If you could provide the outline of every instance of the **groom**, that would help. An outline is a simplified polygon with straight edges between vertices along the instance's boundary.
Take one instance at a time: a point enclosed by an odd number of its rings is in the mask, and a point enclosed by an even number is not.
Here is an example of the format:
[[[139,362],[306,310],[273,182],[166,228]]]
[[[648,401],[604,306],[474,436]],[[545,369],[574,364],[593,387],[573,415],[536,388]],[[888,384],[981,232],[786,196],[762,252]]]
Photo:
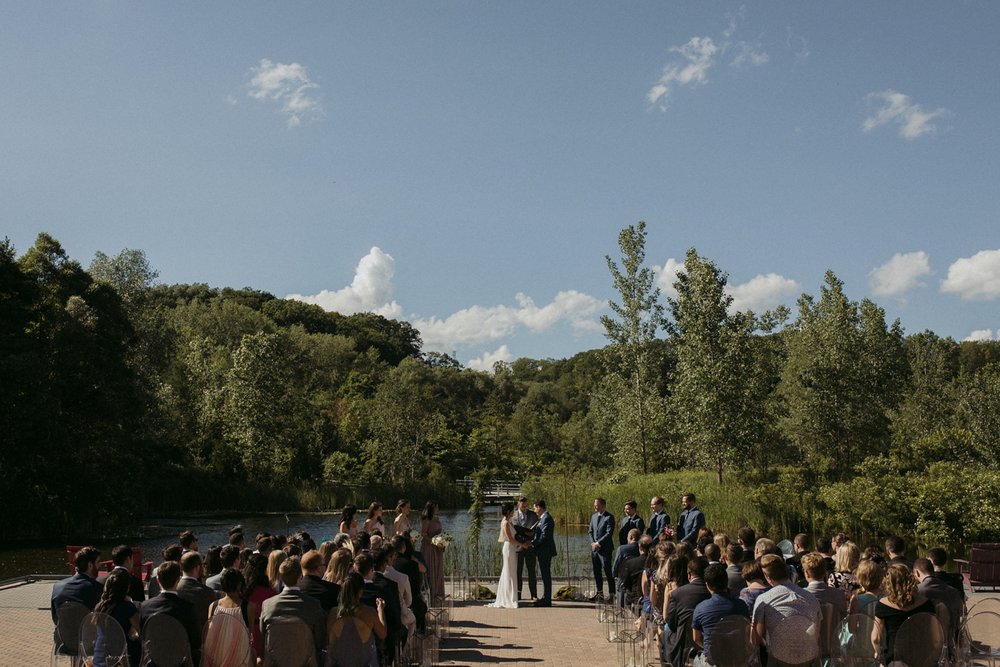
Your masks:
[[[554,536],[554,520],[547,511],[546,504],[542,498],[534,503],[534,511],[539,517],[531,545],[535,552],[537,559],[543,584],[543,596],[535,603],[535,607],[552,607],[552,600],[551,560],[557,555]]]

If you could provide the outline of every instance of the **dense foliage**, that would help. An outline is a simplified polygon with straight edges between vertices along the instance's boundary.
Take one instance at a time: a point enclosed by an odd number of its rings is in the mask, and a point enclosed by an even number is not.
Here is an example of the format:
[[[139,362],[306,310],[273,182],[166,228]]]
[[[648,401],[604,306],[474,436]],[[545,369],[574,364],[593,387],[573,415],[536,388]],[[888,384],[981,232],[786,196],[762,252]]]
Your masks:
[[[1000,539],[1000,343],[955,342],[926,332],[906,337],[875,303],[850,301],[837,277],[829,271],[818,298],[802,295],[795,320],[786,309],[761,314],[733,312],[725,273],[692,249],[675,284],[676,296],[662,303],[644,259],[645,225],[622,230],[620,264],[607,259],[619,297],[604,322],[610,345],[563,360],[519,359],[485,373],[466,369],[448,355],[422,351],[419,332],[408,324],[371,314],[344,315],[251,289],[155,284],[157,275],[139,250],[96,256],[87,271],[45,233],[20,258],[8,241],[0,245],[0,532],[6,538],[92,534],[152,511],[200,509],[324,509],[338,504],[359,488],[390,503],[393,495],[458,497],[454,480],[468,476],[534,480],[528,487],[544,492],[548,473],[556,502],[568,476],[580,489],[572,514],[585,513],[595,487],[612,497],[697,481],[699,496],[740,501],[725,517],[789,529],[844,527],[873,534],[899,531],[927,543]]]

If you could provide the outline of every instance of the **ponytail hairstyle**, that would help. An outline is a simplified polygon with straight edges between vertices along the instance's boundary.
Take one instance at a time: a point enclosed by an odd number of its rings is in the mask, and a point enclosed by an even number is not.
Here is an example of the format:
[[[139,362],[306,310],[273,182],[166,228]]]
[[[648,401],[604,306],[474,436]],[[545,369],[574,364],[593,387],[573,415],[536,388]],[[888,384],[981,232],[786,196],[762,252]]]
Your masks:
[[[128,596],[131,575],[120,570],[116,570],[111,573],[106,580],[100,600],[96,606],[95,611],[110,614],[114,607]]]
[[[361,574],[352,571],[348,575],[343,584],[341,590],[337,618],[354,617],[360,606],[360,602],[364,587],[364,580]]]

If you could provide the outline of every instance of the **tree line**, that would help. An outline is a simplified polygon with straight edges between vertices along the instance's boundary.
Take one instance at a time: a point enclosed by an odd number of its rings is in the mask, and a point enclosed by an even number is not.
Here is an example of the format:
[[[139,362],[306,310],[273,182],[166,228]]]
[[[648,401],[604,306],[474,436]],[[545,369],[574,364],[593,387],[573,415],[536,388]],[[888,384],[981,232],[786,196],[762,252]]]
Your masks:
[[[423,351],[419,333],[410,324],[370,314],[345,315],[257,290],[160,284],[141,250],[95,255],[86,270],[45,233],[20,257],[8,240],[0,245],[0,500],[0,534],[8,538],[78,535],[127,526],[148,512],[199,509],[325,509],[338,488],[377,483],[385,493],[416,488],[443,495],[459,477],[502,475],[526,479],[555,470],[618,480],[645,473],[697,468],[711,470],[720,484],[745,485],[754,503],[796,513],[803,523],[859,516],[873,532],[904,526],[934,539],[954,541],[1000,535],[1000,472],[1000,344],[953,341],[928,332],[907,336],[873,301],[851,301],[831,271],[816,296],[802,295],[797,311],[733,312],[723,270],[691,249],[675,284],[677,296],[663,299],[644,260],[645,225],[639,222],[619,235],[620,259],[605,258],[617,295],[604,322],[609,345],[562,360],[522,358],[484,373],[468,369],[446,354]]]

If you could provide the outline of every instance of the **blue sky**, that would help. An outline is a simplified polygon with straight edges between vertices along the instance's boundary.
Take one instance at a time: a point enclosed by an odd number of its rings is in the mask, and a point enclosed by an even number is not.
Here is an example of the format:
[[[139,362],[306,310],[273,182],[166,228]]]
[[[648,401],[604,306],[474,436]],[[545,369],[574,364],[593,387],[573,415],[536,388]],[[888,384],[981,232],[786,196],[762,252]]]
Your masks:
[[[41,230],[52,234],[86,266],[96,251],[142,248],[164,282],[204,282],[297,296],[343,312],[369,310],[407,319],[422,331],[426,349],[445,351],[474,366],[522,356],[561,358],[605,343],[597,321],[613,291],[603,255],[617,255],[617,231],[640,220],[648,223],[647,258],[665,285],[690,246],[727,271],[738,305],[759,310],[817,292],[826,268],[838,273],[852,299],[873,298],[910,333],[928,329],[956,338],[1000,338],[1000,186],[1000,39],[1000,4],[989,2],[839,3],[775,2],[760,6],[721,2],[130,3],[108,2],[0,3],[0,231],[23,253]]]

